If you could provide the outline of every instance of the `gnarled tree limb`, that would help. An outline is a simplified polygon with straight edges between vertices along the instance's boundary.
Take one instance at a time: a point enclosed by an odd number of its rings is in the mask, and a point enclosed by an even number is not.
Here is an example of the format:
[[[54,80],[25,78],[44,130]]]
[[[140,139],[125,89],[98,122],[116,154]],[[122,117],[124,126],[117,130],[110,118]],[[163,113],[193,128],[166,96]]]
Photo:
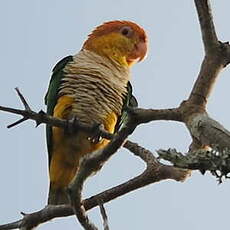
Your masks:
[[[125,144],[127,148],[134,152],[135,155],[138,156],[146,162],[147,166],[144,172],[126,182],[98,194],[82,201],[82,203],[84,206],[85,210],[88,210],[98,206],[98,201],[105,203],[137,189],[141,188],[150,184],[158,182],[167,179],[171,179],[182,182],[187,179],[190,175],[190,171],[173,167],[171,166],[164,165],[158,162],[151,152],[141,147],[137,144],[127,141]],[[4,230],[15,229],[23,227],[30,229],[38,225],[46,222],[54,218],[69,216],[74,214],[73,208],[69,205],[50,205],[39,211],[25,215],[23,219],[12,223],[0,226],[0,230]]]
[[[96,168],[100,168],[101,164],[123,144],[125,139],[134,129],[136,125],[156,120],[172,120],[182,122],[186,125],[193,139],[193,143],[190,148],[191,152],[198,149],[203,148],[207,145],[211,146],[217,144],[222,151],[229,146],[230,134],[225,128],[216,121],[209,117],[206,108],[207,101],[218,76],[220,72],[226,65],[230,63],[230,47],[228,43],[219,41],[216,34],[211,12],[210,4],[208,0],[194,0],[198,14],[204,46],[205,56],[199,74],[188,99],[182,102],[178,108],[171,109],[155,110],[136,109],[129,111],[133,120],[134,126],[128,126],[132,130],[124,130],[116,136],[110,134],[100,129],[102,138],[112,139],[111,143],[103,150],[98,152],[97,159]],[[166,179],[173,179],[179,181],[184,181],[190,174],[189,170],[178,169],[172,166],[167,166],[162,164],[157,161],[153,154],[136,144],[126,141],[124,147],[132,151],[146,162],[147,166],[143,173],[122,184],[82,201],[85,211],[98,205],[98,199],[105,203],[129,192],[147,185],[153,183]],[[23,229],[30,229],[53,218],[64,216],[73,215],[73,208],[67,205],[49,206],[38,212],[25,215],[23,219],[8,225],[0,226],[0,229],[12,229],[16,227]],[[11,108],[0,106],[0,110],[22,115],[24,117],[10,126],[15,125],[27,119],[35,120],[37,124],[44,123],[59,127],[66,128],[68,125],[66,121],[48,116],[43,112],[35,113],[23,101],[25,110],[18,110]],[[81,195],[78,194],[78,202],[75,206],[76,196],[71,196],[72,203],[75,207],[75,213],[86,214],[81,211]],[[84,126],[73,122],[72,126],[79,129],[79,127],[87,132],[92,133],[95,127]],[[76,184],[79,185],[79,179],[82,186],[90,171],[89,169],[81,178],[76,179]],[[84,164],[90,164],[90,158],[83,160]],[[122,141],[117,140],[123,131],[124,135]],[[22,101],[24,98],[19,95]],[[81,193],[80,189],[77,193]]]

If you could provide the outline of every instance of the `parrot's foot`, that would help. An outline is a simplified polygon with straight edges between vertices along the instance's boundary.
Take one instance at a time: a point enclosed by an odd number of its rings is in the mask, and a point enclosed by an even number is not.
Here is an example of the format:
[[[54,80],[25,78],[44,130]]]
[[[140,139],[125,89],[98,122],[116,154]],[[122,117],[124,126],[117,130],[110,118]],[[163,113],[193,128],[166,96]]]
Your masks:
[[[66,120],[67,124],[67,128],[66,126],[65,131],[67,134],[76,134],[77,132],[76,128],[75,127],[81,124],[80,123],[80,122],[78,118],[74,116],[74,117],[71,118]]]
[[[132,115],[135,115],[137,110],[137,107],[126,106],[125,109],[126,112]]]
[[[88,137],[88,141],[89,140],[93,143],[97,143],[101,141],[102,137],[101,136],[101,131],[104,130],[104,125],[99,123],[96,123],[96,121],[93,125],[92,129],[92,133],[90,137]]]

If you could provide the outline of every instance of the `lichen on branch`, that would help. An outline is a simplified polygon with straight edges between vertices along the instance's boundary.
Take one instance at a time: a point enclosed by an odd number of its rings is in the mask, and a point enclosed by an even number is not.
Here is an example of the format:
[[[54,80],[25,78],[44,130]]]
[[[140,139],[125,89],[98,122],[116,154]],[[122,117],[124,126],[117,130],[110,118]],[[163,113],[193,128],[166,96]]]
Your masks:
[[[182,154],[182,153],[177,151],[174,149],[163,150],[161,149],[157,151],[158,154],[160,159],[163,159],[168,161],[172,163],[175,167],[188,169],[195,170],[199,170],[203,175],[207,171],[208,171],[218,179],[219,183],[222,183],[222,179],[225,178],[229,178],[230,170],[230,149],[227,148],[223,149],[218,148],[218,146],[214,146],[208,150],[206,149],[202,149],[190,152],[186,154]]]

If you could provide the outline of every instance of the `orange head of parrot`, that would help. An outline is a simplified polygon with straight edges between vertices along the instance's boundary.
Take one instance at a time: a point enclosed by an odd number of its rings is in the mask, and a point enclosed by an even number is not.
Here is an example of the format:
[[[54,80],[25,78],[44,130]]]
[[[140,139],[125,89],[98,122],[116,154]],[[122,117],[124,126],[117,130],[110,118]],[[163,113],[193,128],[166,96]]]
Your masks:
[[[134,23],[129,21],[111,21],[103,24],[97,27],[89,36],[86,42],[84,43],[83,48],[84,49],[95,52],[99,55],[104,56],[112,60],[117,62],[122,65],[131,66],[134,62],[140,61],[144,59],[147,53],[147,36],[145,32],[141,27]]]

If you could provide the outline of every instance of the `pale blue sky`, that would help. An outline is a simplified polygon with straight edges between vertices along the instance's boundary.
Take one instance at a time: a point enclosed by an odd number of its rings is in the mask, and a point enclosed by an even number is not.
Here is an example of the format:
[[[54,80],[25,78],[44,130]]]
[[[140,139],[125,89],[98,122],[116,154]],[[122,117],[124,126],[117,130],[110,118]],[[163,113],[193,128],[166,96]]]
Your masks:
[[[117,19],[133,20],[144,27],[148,33],[150,49],[147,59],[134,67],[132,72],[134,91],[141,108],[165,108],[178,106],[181,101],[187,97],[196,78],[203,56],[203,50],[197,17],[193,1],[189,0],[166,1],[128,0],[124,1],[120,0],[112,1],[100,0],[96,1],[88,0],[81,1],[35,0],[6,1],[2,0],[0,4],[0,25],[1,31],[0,54],[1,68],[0,105],[4,105],[21,108],[21,104],[15,94],[14,87],[19,87],[34,110],[38,111],[45,108],[43,100],[49,81],[51,69],[60,58],[77,52],[92,29],[105,21]],[[184,230],[225,229],[229,226],[228,215],[230,185],[228,180],[221,185],[217,185],[215,178],[208,176],[202,176],[198,173],[193,173],[193,177],[184,183],[179,183],[172,181],[165,181],[140,189],[115,200],[105,205],[109,219],[111,229],[157,229],[161,230],[170,229]],[[34,128],[34,123],[30,121],[10,130],[6,129],[6,125],[11,123],[19,117],[10,114],[0,113],[0,135],[2,142],[0,158],[0,178],[1,184],[0,207],[0,225],[20,218],[20,211],[28,213],[41,209],[46,204],[48,184],[47,161],[44,126]],[[141,172],[145,165],[130,153],[123,149],[113,156],[110,160],[96,176],[90,178],[84,190],[85,198],[125,181]],[[130,138],[132,140],[153,151],[160,148],[174,147],[181,151],[186,151],[191,140],[187,131],[183,124],[172,122],[155,122],[150,124],[140,126]],[[208,104],[208,111],[211,116],[221,122],[226,128],[230,130],[230,120],[228,103],[230,79],[230,70],[226,69],[221,73]],[[220,1],[212,0],[213,12],[219,38],[225,41],[230,40],[229,20],[230,1]],[[70,217],[52,221],[39,227],[40,230],[50,229],[75,229],[78,224],[74,218]],[[92,220],[101,226],[101,219],[97,208],[89,211]]]

